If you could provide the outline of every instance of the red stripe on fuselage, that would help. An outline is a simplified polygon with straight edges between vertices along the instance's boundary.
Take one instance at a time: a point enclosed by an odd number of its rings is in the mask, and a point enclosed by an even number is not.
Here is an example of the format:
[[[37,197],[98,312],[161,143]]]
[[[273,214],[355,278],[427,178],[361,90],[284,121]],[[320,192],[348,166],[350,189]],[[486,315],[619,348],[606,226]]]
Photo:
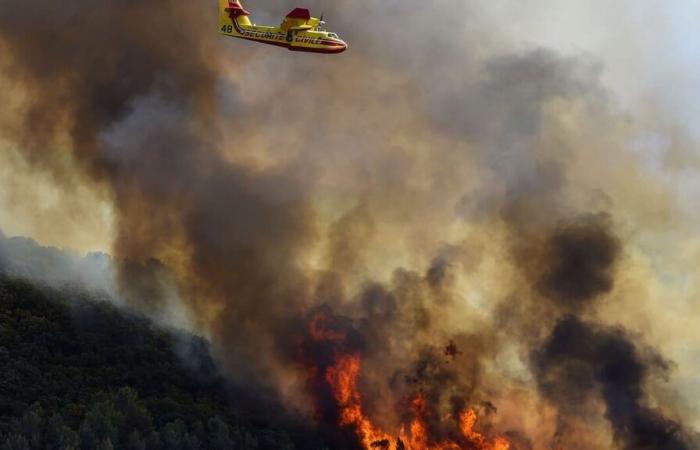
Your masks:
[[[348,48],[345,46],[338,46],[334,48],[330,47],[323,48],[303,47],[298,47],[293,46],[289,47],[289,51],[306,52],[315,53],[334,54],[341,53]]]

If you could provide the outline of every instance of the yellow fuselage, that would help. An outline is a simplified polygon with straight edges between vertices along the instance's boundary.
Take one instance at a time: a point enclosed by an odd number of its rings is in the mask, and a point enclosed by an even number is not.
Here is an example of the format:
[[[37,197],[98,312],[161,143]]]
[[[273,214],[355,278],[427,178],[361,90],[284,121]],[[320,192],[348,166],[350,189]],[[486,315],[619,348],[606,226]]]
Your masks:
[[[347,49],[347,44],[334,33],[318,29],[321,24],[320,20],[316,18],[302,19],[287,18],[280,27],[268,26],[261,26],[253,24],[248,17],[249,13],[243,9],[239,2],[230,0],[220,0],[220,20],[219,27],[222,34],[229,36],[282,47],[295,51],[323,53],[341,53]]]

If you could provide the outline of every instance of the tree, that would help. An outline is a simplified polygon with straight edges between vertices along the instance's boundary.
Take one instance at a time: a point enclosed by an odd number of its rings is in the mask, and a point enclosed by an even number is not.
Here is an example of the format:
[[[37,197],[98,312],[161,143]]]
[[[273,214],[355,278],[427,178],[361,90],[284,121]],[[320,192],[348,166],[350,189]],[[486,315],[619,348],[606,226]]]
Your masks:
[[[24,415],[21,422],[21,432],[28,441],[30,447],[34,449],[43,449],[43,410],[39,404],[35,403]]]
[[[111,439],[107,438],[103,440],[102,440],[100,444],[97,449],[98,450],[114,450]]]
[[[161,439],[160,434],[156,431],[152,431],[148,436],[145,442],[147,450],[159,450],[163,448]]]
[[[13,434],[7,438],[2,446],[2,450],[30,450],[29,442],[24,436],[17,434]]]
[[[133,431],[129,437],[127,443],[126,450],[146,450],[146,444],[141,435],[138,431]]]
[[[132,387],[123,387],[117,391],[114,401],[114,407],[117,412],[121,414],[122,423],[120,433],[125,436],[129,436],[134,430],[142,434],[148,434],[154,427],[152,415],[139,400],[138,393]]]
[[[207,422],[207,427],[209,434],[210,447],[214,450],[230,450],[236,448],[234,442],[231,437],[231,431],[229,427],[219,416],[212,418]]]
[[[95,403],[86,415],[81,428],[85,427],[86,435],[90,442],[96,449],[97,445],[101,445],[103,441],[118,442],[119,435],[117,426],[120,418],[117,412],[115,411],[112,403],[108,401]],[[86,442],[82,442],[84,449]]]
[[[77,450],[80,446],[80,439],[78,434],[65,425],[63,418],[59,415],[55,413],[47,422],[45,430],[45,441],[47,450]]]

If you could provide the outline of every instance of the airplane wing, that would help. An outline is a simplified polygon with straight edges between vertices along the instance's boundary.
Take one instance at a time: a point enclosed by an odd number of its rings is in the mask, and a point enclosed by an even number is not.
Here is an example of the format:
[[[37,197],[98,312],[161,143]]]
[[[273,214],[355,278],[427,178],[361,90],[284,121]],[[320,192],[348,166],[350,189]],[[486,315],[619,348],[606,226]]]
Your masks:
[[[296,8],[288,14],[282,22],[281,27],[283,31],[296,30],[307,30],[314,27],[309,23],[312,19],[309,10],[304,8]]]

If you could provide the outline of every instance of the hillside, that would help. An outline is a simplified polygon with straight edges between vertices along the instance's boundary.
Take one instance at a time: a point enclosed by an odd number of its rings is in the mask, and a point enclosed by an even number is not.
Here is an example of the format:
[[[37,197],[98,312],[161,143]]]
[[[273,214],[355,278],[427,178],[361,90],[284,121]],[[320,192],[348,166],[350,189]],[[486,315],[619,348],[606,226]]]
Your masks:
[[[323,448],[307,442],[293,442],[289,434],[259,420],[244,419],[236,401],[236,391],[220,377],[204,340],[186,334],[160,329],[144,318],[127,313],[106,302],[76,291],[37,287],[27,282],[0,276],[0,431],[0,450],[52,449],[61,450],[78,449],[175,450],[195,449],[286,450]]]

